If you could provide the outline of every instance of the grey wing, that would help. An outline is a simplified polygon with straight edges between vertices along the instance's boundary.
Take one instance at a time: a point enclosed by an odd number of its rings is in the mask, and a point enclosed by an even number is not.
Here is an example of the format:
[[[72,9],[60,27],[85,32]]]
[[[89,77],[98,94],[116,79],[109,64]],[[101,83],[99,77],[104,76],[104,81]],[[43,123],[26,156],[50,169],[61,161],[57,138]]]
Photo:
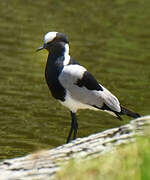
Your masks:
[[[105,104],[112,110],[118,112],[120,112],[121,111],[119,102],[117,98],[105,88],[97,82],[95,78],[89,73],[87,71],[85,68],[79,65],[67,65],[69,66],[64,66],[64,67],[59,77],[59,80],[63,87],[68,90],[73,99],[75,99],[81,102],[82,103],[99,108],[100,108]]]

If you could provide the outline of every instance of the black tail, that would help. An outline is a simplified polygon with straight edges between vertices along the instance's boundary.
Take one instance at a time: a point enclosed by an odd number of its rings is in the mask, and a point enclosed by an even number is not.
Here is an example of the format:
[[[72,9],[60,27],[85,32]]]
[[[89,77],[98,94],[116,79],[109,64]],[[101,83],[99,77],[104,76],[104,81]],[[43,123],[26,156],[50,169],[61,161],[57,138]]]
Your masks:
[[[142,117],[137,113],[135,113],[121,106],[121,112],[117,112],[112,110],[104,103],[104,105],[100,108],[94,105],[94,107],[102,110],[106,110],[112,112],[116,115],[119,120],[123,120],[122,119],[120,116],[121,115],[127,115],[134,118]]]
[[[127,115],[134,118],[142,117],[137,113],[135,113],[121,106],[121,112],[118,114],[123,115]]]

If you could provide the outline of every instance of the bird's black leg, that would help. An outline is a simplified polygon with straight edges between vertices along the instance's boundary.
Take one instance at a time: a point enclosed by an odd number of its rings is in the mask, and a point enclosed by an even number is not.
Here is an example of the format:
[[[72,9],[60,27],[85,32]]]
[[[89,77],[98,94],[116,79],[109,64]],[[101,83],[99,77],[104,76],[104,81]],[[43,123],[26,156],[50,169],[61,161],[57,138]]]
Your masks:
[[[73,136],[73,140],[76,139],[77,132],[78,128],[78,122],[77,124],[76,114],[71,111],[71,116],[72,120],[71,124],[71,128],[69,132],[68,138],[67,139],[67,143],[69,143],[72,133],[74,130]]]
[[[73,126],[74,128],[73,140],[75,140],[77,135],[78,125],[76,115],[75,113],[71,113],[71,114],[74,124]]]

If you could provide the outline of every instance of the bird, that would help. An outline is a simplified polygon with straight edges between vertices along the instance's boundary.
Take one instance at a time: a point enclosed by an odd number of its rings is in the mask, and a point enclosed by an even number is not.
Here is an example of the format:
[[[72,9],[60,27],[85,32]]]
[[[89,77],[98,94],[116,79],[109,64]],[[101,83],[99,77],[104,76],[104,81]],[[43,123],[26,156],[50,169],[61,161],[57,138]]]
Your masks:
[[[71,128],[70,128],[66,143],[68,143],[72,140],[77,139],[78,123],[76,115],[77,110],[82,109],[88,109],[105,111],[116,117],[120,120],[122,120],[121,115],[126,115],[131,117],[136,118],[140,117],[140,115],[122,106],[117,98],[112,93],[99,83],[93,75],[84,67],[73,58],[69,55],[69,43],[68,36],[60,32],[51,31],[53,32],[47,32],[44,36],[44,44],[37,49],[37,52],[45,48],[48,52],[48,56],[46,64],[45,73],[45,78],[50,91],[53,97],[70,110],[71,118]]]

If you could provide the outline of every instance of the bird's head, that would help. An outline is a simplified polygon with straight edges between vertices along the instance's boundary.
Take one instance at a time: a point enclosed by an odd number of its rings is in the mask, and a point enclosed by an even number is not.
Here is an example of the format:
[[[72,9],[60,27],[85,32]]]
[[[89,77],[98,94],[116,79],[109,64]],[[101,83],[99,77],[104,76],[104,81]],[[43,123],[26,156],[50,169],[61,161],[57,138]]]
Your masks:
[[[43,49],[47,49],[49,51],[54,47],[59,45],[60,46],[64,46],[64,45],[69,43],[68,38],[66,35],[58,32],[49,32],[45,34],[44,39],[44,44],[37,49],[37,51],[39,51]]]

